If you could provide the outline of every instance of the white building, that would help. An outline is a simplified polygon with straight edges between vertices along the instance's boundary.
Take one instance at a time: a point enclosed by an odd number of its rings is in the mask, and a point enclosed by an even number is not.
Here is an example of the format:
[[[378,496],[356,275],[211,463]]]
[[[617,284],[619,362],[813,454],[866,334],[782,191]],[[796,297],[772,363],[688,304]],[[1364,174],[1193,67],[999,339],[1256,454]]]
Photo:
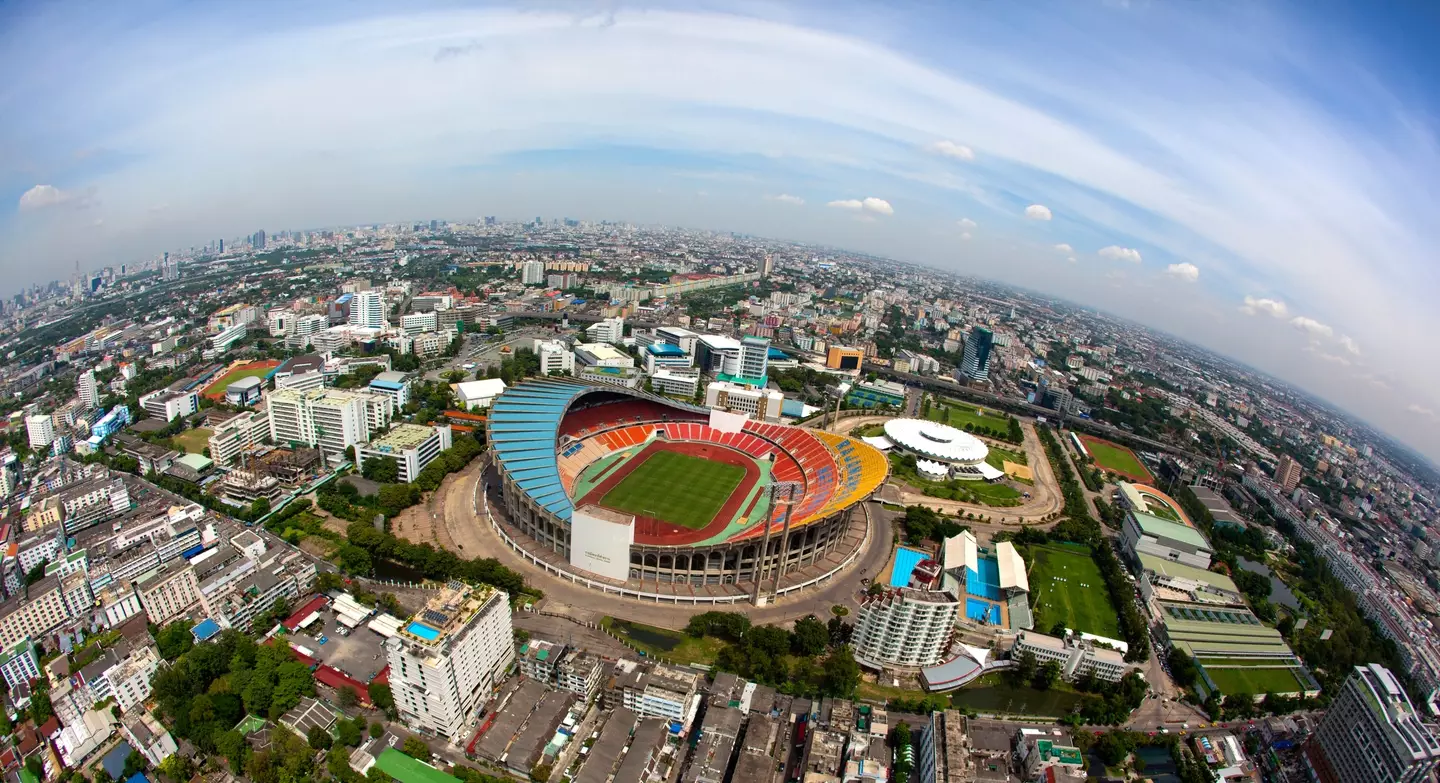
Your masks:
[[[659,369],[650,376],[653,392],[677,397],[694,398],[699,388],[701,375],[698,369],[690,368]]]
[[[623,658],[615,664],[617,687],[622,693],[622,705],[644,717],[656,717],[672,720],[683,720],[687,718],[692,702],[696,699],[701,680],[700,675],[659,664],[640,664]]]
[[[286,346],[293,349],[302,349],[308,347],[312,341],[312,336],[327,329],[330,325],[327,316],[319,314],[310,314],[297,317],[291,321],[286,338]]]
[[[26,417],[26,424],[28,440],[30,448],[37,451],[48,448],[55,439],[56,435],[53,418],[48,414],[34,414]]]
[[[622,342],[624,335],[624,320],[618,316],[601,320],[593,324],[586,329],[587,338],[592,342],[616,344]]]
[[[452,386],[456,395],[457,404],[464,410],[483,409],[489,408],[494,399],[506,390],[506,386],[503,380],[496,378],[462,382]]]
[[[741,376],[741,343],[733,338],[719,335],[702,335],[698,339],[695,355],[697,364],[704,372],[734,376]]]
[[[575,357],[566,344],[558,340],[537,341],[535,348],[540,364],[539,374],[543,376],[558,371],[569,375],[574,372]]]
[[[537,261],[526,261],[521,264],[521,281],[522,285],[542,285],[545,281],[545,266],[543,262]]]
[[[362,470],[366,460],[387,457],[395,459],[399,468],[399,481],[406,483],[415,481],[421,471],[452,444],[450,425],[424,426],[402,423],[396,425],[385,435],[355,448],[356,468]]]
[[[897,588],[863,600],[854,634],[855,659],[872,670],[890,666],[927,667],[940,662],[947,649],[961,604],[955,594],[945,591],[929,591],[910,588]]]
[[[319,448],[327,454],[341,453],[349,446],[368,440],[372,432],[388,426],[393,414],[393,399],[386,395],[330,389],[303,391],[283,389],[270,394],[267,405],[272,441],[278,445],[297,443]]]
[[[172,421],[178,417],[188,416],[198,411],[198,394],[192,390],[172,390],[167,388],[154,391],[139,398],[140,405],[150,416],[165,421]]]
[[[472,587],[454,582],[439,592],[386,643],[393,699],[404,723],[412,729],[428,731],[447,738],[457,738],[483,701],[487,700],[514,660],[513,632],[507,594],[489,587]]]
[[[81,402],[87,409],[99,408],[101,397],[95,375],[93,370],[88,370],[79,376],[77,383],[77,394]]]
[[[368,388],[373,393],[386,395],[392,397],[394,410],[400,411],[410,401],[410,388],[409,377],[403,372],[386,371],[380,373],[373,378]]]
[[[211,458],[218,466],[229,466],[243,453],[259,444],[269,433],[269,418],[267,413],[256,411],[244,411],[215,426],[208,441]]]
[[[783,394],[777,390],[755,387],[723,381],[715,381],[706,386],[706,405],[713,409],[746,414],[756,419],[773,422],[779,422],[784,399]]]
[[[770,345],[770,339],[754,336],[746,336],[741,340],[739,362],[739,375],[748,380],[753,380],[765,377],[768,372],[768,353]]]
[[[27,688],[31,681],[39,678],[41,674],[35,648],[28,636],[0,653],[0,672],[12,693],[23,686]]]
[[[1355,668],[1332,703],[1307,749],[1306,760],[1312,771],[1321,772],[1320,780],[1361,781],[1429,781],[1440,762],[1440,741],[1414,706],[1394,675],[1379,663]]]
[[[1132,510],[1127,515],[1122,528],[1122,541],[1127,552],[1137,561],[1142,553],[1202,569],[1208,569],[1214,550],[1201,532],[1194,528],[1146,513]]]
[[[141,709],[125,716],[122,722],[122,732],[133,749],[139,751],[152,766],[158,766],[168,757],[178,752],[178,746],[170,734],[157,719],[146,710]]]
[[[295,314],[287,309],[274,309],[267,312],[267,322],[270,336],[283,339],[294,325]]]
[[[141,575],[135,586],[140,602],[151,622],[157,625],[163,625],[201,603],[202,597],[194,568],[186,560],[177,558],[166,563],[159,569]]]
[[[434,310],[426,312],[417,312],[405,314],[401,318],[401,328],[408,335],[415,335],[427,332],[438,332],[438,316]]]
[[[354,293],[351,298],[349,324],[370,329],[383,329],[386,324],[386,305],[383,292],[376,290],[367,290]]]
[[[1032,653],[1041,664],[1052,661],[1060,665],[1062,678],[1073,681],[1087,674],[1104,681],[1117,682],[1122,679],[1131,666],[1125,662],[1122,652],[1095,646],[1092,642],[1072,637],[1063,639],[1036,633],[1032,631],[1020,631],[1012,651],[1012,658],[1017,658],[1025,652]]]
[[[225,328],[210,337],[210,346],[216,354],[223,353],[236,343],[246,337],[248,326],[244,321]]]
[[[681,327],[671,326],[660,326],[655,331],[656,336],[666,343],[680,348],[685,354],[693,356],[700,336],[692,331]]]
[[[627,353],[618,350],[611,345],[603,342],[579,344],[575,346],[574,355],[575,368],[579,368],[595,366],[633,368],[635,364],[634,358]]]

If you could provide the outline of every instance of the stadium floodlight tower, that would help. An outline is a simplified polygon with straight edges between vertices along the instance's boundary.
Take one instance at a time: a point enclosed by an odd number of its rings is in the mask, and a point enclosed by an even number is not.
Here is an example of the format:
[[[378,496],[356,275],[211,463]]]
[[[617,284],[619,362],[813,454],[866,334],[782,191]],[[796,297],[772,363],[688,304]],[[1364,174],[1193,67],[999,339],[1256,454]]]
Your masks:
[[[787,555],[793,505],[803,499],[804,489],[800,482],[792,481],[776,481],[769,486],[770,502],[771,510],[779,505],[784,507],[784,519],[781,537],[780,554],[777,566],[771,569],[765,569],[765,563],[769,560],[768,552],[772,526],[767,519],[764,539],[757,561],[754,581],[755,585],[752,601],[756,606],[763,606],[768,599],[778,593],[780,582],[784,575]],[[773,589],[762,595],[762,586],[767,575],[767,570],[775,572]]]

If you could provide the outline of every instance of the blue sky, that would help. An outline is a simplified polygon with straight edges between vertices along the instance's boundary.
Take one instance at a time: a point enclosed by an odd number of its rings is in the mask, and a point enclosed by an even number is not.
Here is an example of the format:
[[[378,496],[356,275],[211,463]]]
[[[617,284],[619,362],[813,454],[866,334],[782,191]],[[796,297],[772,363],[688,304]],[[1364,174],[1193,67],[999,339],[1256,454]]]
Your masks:
[[[1004,280],[1102,307],[1238,357],[1335,401],[1435,456],[1440,456],[1440,373],[1425,358],[1440,318],[1430,300],[1440,288],[1434,257],[1440,178],[1435,89],[1440,73],[1427,33],[1440,27],[1435,5],[1090,0],[1020,3],[984,1],[913,3],[566,3],[507,5],[278,4],[7,4],[0,13],[0,122],[0,230],[0,267],[11,287],[219,237],[349,222],[535,214],[672,223],[831,243]]]

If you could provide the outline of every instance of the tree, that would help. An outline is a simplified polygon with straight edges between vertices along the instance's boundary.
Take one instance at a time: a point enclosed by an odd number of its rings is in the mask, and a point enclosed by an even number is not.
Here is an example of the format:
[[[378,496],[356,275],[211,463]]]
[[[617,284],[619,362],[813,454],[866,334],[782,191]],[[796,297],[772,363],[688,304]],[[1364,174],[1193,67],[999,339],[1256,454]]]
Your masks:
[[[332,744],[332,739],[329,734],[324,729],[317,725],[310,728],[307,733],[307,741],[311,748],[318,750],[322,750],[329,749]]]
[[[849,644],[853,635],[854,625],[844,622],[841,617],[837,616],[831,618],[827,625],[829,636],[831,646],[836,647],[843,645]]]
[[[355,720],[342,720],[337,723],[337,739],[343,746],[354,747],[360,744],[364,728],[363,718]]]
[[[835,649],[825,658],[822,668],[822,677],[821,688],[824,695],[839,697],[848,697],[854,693],[860,682],[860,669],[855,661],[852,648],[847,644]]]
[[[270,502],[267,498],[261,497],[255,500],[251,505],[250,510],[250,519],[258,519],[269,513],[270,509]]]
[[[181,620],[162,627],[156,637],[157,648],[162,657],[168,661],[174,661],[193,647],[194,639],[192,632],[193,624],[185,620]]]
[[[345,687],[340,689],[337,695],[337,702],[342,709],[349,709],[355,707],[359,701],[357,691],[352,687]]]
[[[377,721],[372,723],[369,728],[371,737],[379,737],[384,733],[385,729],[383,724]],[[372,685],[371,688],[373,697],[373,688],[377,686]]]
[[[1032,683],[1035,688],[1039,690],[1048,690],[1060,676],[1061,672],[1061,668],[1059,663],[1055,661],[1047,661],[1039,666]]]
[[[176,753],[165,758],[157,767],[159,771],[174,781],[189,781],[195,772],[194,764],[187,755]]]
[[[363,477],[378,483],[394,483],[400,481],[400,474],[397,460],[392,457],[372,457],[365,460],[362,470]]]
[[[388,715],[394,715],[395,711],[392,692],[388,684],[381,683],[368,685],[368,690],[371,702],[376,708],[381,710]]]
[[[245,746],[244,736],[232,729],[215,736],[214,741],[217,754],[228,760],[232,773],[239,774],[243,768],[243,753]]]
[[[132,749],[126,758],[122,777],[127,780],[136,773],[144,771],[147,766],[147,761],[143,755],[137,751]],[[36,777],[43,778],[43,774]]]
[[[421,761],[428,761],[431,757],[431,752],[429,746],[422,740],[413,735],[405,739],[401,749],[404,754]]]
[[[1039,664],[1034,652],[1025,650],[1015,660],[1016,665],[1012,670],[1016,684],[1028,683],[1034,680],[1038,672]]]
[[[808,615],[796,621],[792,635],[792,642],[791,647],[794,654],[804,656],[814,656],[822,654],[829,645],[830,634],[826,625],[813,615]]]

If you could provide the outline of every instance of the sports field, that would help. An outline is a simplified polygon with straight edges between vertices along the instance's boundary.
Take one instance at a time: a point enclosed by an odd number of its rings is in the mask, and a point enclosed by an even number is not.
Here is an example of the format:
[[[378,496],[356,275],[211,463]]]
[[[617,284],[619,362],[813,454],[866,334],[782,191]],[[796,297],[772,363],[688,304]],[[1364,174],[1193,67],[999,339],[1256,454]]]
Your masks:
[[[1096,465],[1105,470],[1116,473],[1147,484],[1153,482],[1153,477],[1132,451],[1126,447],[1086,435],[1080,436]]]
[[[203,390],[202,395],[215,399],[223,399],[228,385],[247,377],[259,377],[263,379],[271,371],[281,363],[273,360],[264,360],[241,365],[220,376]]]
[[[1211,668],[1221,661],[1212,661],[1204,667],[1206,672],[1219,690],[1227,695],[1242,693],[1257,695],[1268,693],[1283,694],[1303,691],[1303,686],[1290,668],[1264,668],[1251,665],[1244,665],[1233,668]]]
[[[646,516],[694,530],[702,529],[710,523],[744,478],[747,472],[742,467],[669,451],[659,451],[652,454],[601,498],[600,505],[616,510]]]
[[[1034,610],[1035,631],[1048,634],[1058,620],[1070,629],[1112,638],[1119,638],[1117,614],[1110,601],[1107,588],[1089,551],[1076,546],[1047,545],[1029,547],[1032,561],[1029,577],[1031,590],[1030,603]]]
[[[172,440],[189,454],[201,454],[209,445],[208,441],[213,431],[202,427],[187,430],[172,437]]]
[[[932,407],[929,418],[963,430],[966,424],[970,424],[974,427],[986,428],[1002,433],[1009,433],[1009,422],[1006,418],[983,409],[946,399],[945,404]]]

